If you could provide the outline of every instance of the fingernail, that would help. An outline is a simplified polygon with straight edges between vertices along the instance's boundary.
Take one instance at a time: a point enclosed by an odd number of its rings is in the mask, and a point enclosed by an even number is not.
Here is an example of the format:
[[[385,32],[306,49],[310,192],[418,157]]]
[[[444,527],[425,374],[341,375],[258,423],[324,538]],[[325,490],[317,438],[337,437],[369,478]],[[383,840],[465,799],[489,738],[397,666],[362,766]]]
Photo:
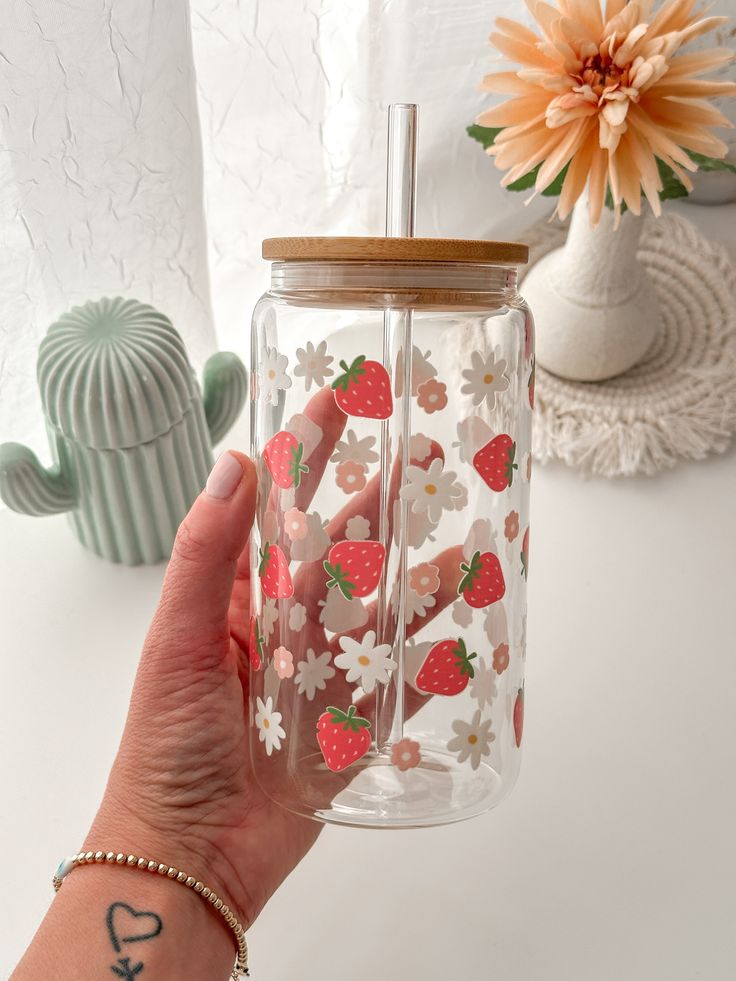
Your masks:
[[[225,452],[218,459],[209,475],[206,485],[206,491],[209,496],[218,499],[227,499],[234,493],[243,475],[243,469],[240,462],[230,452]]]

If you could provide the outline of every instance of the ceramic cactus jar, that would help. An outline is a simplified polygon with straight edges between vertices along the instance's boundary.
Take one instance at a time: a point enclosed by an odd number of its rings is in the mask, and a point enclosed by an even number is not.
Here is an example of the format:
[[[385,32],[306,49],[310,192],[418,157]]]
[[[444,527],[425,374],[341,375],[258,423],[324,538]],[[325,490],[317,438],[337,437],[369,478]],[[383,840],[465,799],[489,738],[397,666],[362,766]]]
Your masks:
[[[83,545],[110,561],[132,565],[157,562],[168,558],[178,525],[204,484],[213,462],[212,445],[221,439],[240,413],[247,394],[247,373],[237,355],[224,352],[213,355],[205,364],[202,392],[193,373],[183,341],[167,317],[149,305],[118,298],[90,302],[67,313],[51,326],[39,349],[37,375],[54,465],[46,470],[31,450],[15,442],[0,445],[0,496],[12,510],[33,516],[67,512],[72,528]]]

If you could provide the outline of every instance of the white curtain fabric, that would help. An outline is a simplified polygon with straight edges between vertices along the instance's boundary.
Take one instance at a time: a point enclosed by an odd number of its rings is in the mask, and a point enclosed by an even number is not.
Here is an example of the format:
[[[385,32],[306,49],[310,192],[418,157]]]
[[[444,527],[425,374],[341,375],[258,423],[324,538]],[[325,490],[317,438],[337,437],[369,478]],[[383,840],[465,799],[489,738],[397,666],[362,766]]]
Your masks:
[[[173,319],[198,366],[217,346],[248,354],[250,309],[267,282],[268,267],[260,258],[260,241],[271,234],[382,234],[386,106],[391,100],[421,103],[418,233],[430,235],[511,235],[533,217],[500,190],[492,165],[464,132],[485,101],[477,85],[492,61],[487,36],[493,19],[501,10],[523,16],[521,1],[411,0],[78,0],[73,5],[51,0],[10,1],[4,8],[0,71],[0,439],[26,442],[48,459],[35,377],[36,349],[49,324],[71,306],[104,295],[124,295],[154,304]]]
[[[523,197],[500,190],[497,170],[464,130],[488,101],[478,84],[495,60],[487,39],[494,18],[501,14],[529,21],[522,0],[74,0],[5,0],[0,41],[0,439],[27,442],[45,458],[45,441],[35,380],[36,349],[49,324],[65,310],[88,299],[119,294],[149,302],[169,315],[183,336],[196,366],[218,345],[248,355],[250,310],[267,283],[268,267],[260,258],[261,239],[279,234],[381,234],[383,227],[386,108],[391,100],[420,103],[418,235],[513,237],[551,206],[543,197],[524,210]],[[717,0],[726,13],[734,0]]]

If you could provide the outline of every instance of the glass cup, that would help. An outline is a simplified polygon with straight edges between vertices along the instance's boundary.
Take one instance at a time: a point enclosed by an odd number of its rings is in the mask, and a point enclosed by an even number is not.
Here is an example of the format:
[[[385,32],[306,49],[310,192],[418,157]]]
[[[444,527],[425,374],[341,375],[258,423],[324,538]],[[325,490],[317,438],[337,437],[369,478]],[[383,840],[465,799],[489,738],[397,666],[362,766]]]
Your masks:
[[[255,307],[252,335],[252,454],[258,466],[258,502],[252,545],[250,717],[251,751],[256,778],[268,795],[292,812],[332,823],[366,827],[418,827],[455,822],[484,812],[508,794],[518,775],[523,728],[531,425],[534,391],[533,321],[516,287],[516,266],[527,259],[527,247],[511,243],[365,238],[361,239],[274,239],[264,242],[264,257],[273,260],[271,287]]]

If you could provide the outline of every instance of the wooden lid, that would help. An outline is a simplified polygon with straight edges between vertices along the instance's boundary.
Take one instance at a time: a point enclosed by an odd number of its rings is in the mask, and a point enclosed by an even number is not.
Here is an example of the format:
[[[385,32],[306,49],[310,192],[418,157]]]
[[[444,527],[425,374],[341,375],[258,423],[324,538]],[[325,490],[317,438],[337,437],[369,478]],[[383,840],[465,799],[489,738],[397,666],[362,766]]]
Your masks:
[[[521,243],[476,240],[429,238],[347,237],[283,237],[263,240],[262,258],[273,261],[288,261],[351,260],[395,262],[481,263],[511,265],[522,264],[528,261],[528,246]]]

